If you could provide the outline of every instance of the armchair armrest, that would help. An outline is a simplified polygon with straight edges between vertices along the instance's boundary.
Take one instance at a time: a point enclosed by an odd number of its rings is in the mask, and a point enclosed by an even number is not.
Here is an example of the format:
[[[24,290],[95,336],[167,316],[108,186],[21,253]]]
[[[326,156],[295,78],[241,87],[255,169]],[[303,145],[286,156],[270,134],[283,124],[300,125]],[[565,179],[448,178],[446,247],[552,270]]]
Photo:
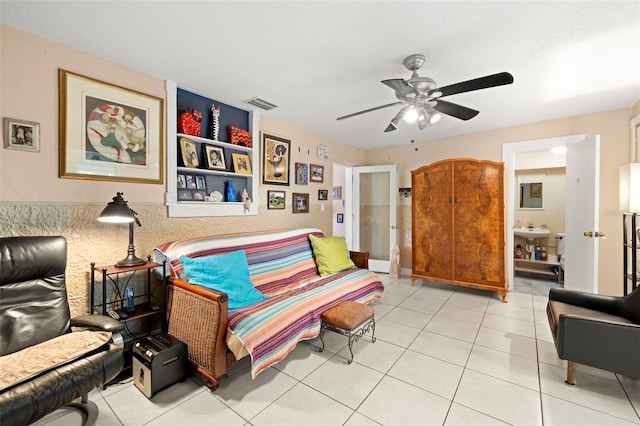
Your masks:
[[[370,268],[369,267],[368,263],[369,261],[369,252],[350,251],[350,256],[355,265],[359,268],[366,269]]]
[[[108,331],[114,333],[118,333],[123,330],[124,326],[120,321],[103,315],[91,315],[87,314],[72,318],[71,317],[70,325],[76,327],[81,327],[96,330]]]
[[[564,289],[552,288],[549,293],[549,300],[553,300],[572,305],[607,313],[613,315],[620,316],[624,316],[624,302],[622,298],[618,297]]]

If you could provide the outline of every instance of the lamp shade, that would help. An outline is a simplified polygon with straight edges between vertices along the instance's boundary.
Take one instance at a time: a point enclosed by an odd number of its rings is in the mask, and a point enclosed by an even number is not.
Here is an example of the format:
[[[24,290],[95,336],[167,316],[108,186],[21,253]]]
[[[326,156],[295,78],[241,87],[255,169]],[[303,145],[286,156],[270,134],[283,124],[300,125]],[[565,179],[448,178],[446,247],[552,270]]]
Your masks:
[[[102,222],[113,223],[129,223],[134,222],[135,218],[134,214],[125,201],[122,196],[122,193],[118,192],[115,198],[113,196],[113,201],[108,203],[99,216],[98,220]]]
[[[629,163],[619,167],[619,209],[623,212],[640,212],[640,163]]]

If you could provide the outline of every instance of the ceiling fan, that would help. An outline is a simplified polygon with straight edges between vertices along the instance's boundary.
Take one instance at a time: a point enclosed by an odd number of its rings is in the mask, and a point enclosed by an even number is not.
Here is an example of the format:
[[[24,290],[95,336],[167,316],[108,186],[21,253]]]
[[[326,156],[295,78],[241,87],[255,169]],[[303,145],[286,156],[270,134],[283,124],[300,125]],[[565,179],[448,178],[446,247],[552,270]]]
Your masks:
[[[409,79],[393,79],[383,80],[382,83],[393,89],[398,101],[339,117],[336,120],[341,120],[374,111],[398,105],[405,105],[391,121],[384,132],[389,132],[397,129],[403,119],[408,122],[418,121],[418,126],[421,131],[439,120],[445,114],[466,121],[476,116],[480,112],[467,107],[443,100],[441,99],[446,96],[509,84],[513,83],[513,76],[507,72],[498,73],[438,88],[433,79],[419,76],[417,72],[425,62],[425,56],[420,54],[413,54],[404,59],[403,64],[412,74]]]

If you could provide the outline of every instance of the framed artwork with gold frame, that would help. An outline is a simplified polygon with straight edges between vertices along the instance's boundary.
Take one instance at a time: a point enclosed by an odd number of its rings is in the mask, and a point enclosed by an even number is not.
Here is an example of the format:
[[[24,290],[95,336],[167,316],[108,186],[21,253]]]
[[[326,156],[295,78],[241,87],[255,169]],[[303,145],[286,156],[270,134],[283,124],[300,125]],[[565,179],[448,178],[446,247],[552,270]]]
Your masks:
[[[251,175],[252,173],[250,159],[247,154],[236,153],[232,153],[233,164],[235,173]]]
[[[59,177],[64,178],[162,184],[164,176],[163,165],[164,100],[161,98],[64,70],[59,68]]]

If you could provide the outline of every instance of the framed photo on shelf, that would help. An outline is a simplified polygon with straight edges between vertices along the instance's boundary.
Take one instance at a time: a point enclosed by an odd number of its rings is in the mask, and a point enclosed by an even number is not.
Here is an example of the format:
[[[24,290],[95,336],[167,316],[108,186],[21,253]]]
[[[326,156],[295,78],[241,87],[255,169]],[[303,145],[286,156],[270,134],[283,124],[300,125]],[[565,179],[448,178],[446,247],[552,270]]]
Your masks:
[[[164,174],[163,142],[164,122],[164,99],[67,71],[59,68],[59,177],[64,178],[161,184]]]
[[[191,175],[186,175],[186,188],[189,189],[196,189],[197,187],[196,183],[195,176]]]
[[[309,213],[309,194],[305,193],[292,193],[292,199],[293,213]]]
[[[290,157],[291,141],[281,137],[261,132],[262,146],[262,184],[284,185],[289,186],[289,175]]]
[[[214,145],[204,144],[205,151],[205,155],[206,165],[208,169],[217,170],[226,170],[226,165],[225,161],[224,152],[222,148]]]
[[[324,166],[322,165],[310,164],[310,181],[312,182],[323,183],[324,181]]]
[[[285,191],[276,191],[268,190],[268,209],[285,209],[285,195],[286,195]]]
[[[178,174],[177,177],[177,188],[186,188],[186,179],[185,175],[181,174]]]
[[[334,188],[333,186],[332,197],[334,200],[338,200],[342,199],[342,187],[340,186],[335,186]]]
[[[185,200],[192,201],[193,199],[193,195],[191,190],[185,189],[178,189],[178,200]]]
[[[308,183],[308,164],[304,163],[300,163],[296,162],[295,165],[296,175],[295,179],[295,183],[298,185],[307,185]]]
[[[251,175],[252,174],[250,160],[249,156],[246,154],[236,153],[232,153],[233,164],[235,173]]]
[[[205,190],[206,188],[206,180],[204,176],[196,176],[196,188],[200,190]]]
[[[199,159],[197,151],[197,143],[187,138],[180,138],[180,143],[182,158],[185,167],[192,168],[197,168],[199,165]]]
[[[4,147],[8,149],[23,150],[23,151],[40,152],[40,127],[39,123],[9,118],[4,118]]]
[[[204,190],[197,190],[193,191],[193,199],[196,201],[205,201],[207,196],[206,191]]]
[[[322,200],[328,200],[328,190],[324,189],[320,189],[322,190],[318,190],[318,200],[324,201]]]

